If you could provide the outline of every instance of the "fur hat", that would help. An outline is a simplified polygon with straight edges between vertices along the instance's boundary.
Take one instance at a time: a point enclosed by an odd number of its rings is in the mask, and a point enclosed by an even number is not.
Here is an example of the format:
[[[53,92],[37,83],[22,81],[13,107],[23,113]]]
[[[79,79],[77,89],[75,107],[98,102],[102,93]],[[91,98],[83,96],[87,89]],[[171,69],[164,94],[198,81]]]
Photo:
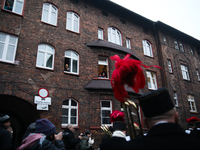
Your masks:
[[[10,121],[10,117],[6,114],[0,114],[0,122],[4,124],[5,123]]]
[[[174,108],[174,105],[172,101],[168,91],[166,87],[164,87],[157,90],[150,92],[139,97],[138,98],[140,105],[144,113],[144,116],[148,118],[160,115]]]
[[[56,129],[54,125],[47,119],[38,119],[36,122],[36,127],[35,132],[38,133],[42,133],[46,135],[47,136],[51,135],[52,134],[56,133]]]

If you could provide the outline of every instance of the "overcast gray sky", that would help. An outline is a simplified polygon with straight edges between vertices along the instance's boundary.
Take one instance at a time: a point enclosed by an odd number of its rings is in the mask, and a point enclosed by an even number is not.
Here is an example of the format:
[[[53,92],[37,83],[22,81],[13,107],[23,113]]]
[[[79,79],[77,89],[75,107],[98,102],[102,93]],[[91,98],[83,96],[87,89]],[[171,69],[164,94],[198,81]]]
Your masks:
[[[158,21],[158,20],[168,25],[197,39],[200,40],[200,0],[110,0],[136,13],[140,15],[153,21]]]

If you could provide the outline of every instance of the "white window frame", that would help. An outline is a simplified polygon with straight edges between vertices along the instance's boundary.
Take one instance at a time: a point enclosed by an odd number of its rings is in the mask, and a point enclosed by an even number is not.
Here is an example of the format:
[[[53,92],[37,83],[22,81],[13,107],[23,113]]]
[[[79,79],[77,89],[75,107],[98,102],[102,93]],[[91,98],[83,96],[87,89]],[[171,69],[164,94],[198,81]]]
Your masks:
[[[42,16],[41,20],[46,23],[53,25],[55,25],[56,27],[57,23],[58,10],[57,7],[55,5],[48,3],[44,3],[43,6],[42,12]],[[55,20],[51,20],[53,19],[53,16],[55,16]],[[45,8],[48,7],[48,9]]]
[[[126,38],[126,45],[128,49],[131,49],[131,45],[130,38]]]
[[[17,14],[23,15],[22,14],[24,7],[24,0],[13,0],[13,4],[10,4],[14,7],[12,7],[12,11],[7,9],[5,9],[5,5],[7,0],[5,0],[4,6],[4,10],[7,10]],[[19,9],[20,7],[18,6],[21,6],[21,9]]]
[[[194,98],[194,96],[189,94],[188,93],[187,97],[189,104],[190,112],[197,112],[196,105]]]
[[[192,56],[193,54],[194,56],[194,53],[192,48],[190,48]]]
[[[106,70],[107,68],[107,78],[101,78],[104,79],[108,79],[109,77],[109,73],[108,62],[108,58],[103,56],[98,56],[98,68],[99,70],[99,65],[103,66],[107,66]],[[102,71],[101,69],[99,73]]]
[[[189,68],[185,65],[181,65],[181,68],[183,79],[188,80],[190,80],[188,69]]]
[[[171,61],[170,59],[167,59],[168,67],[169,73],[173,73]]]
[[[80,31],[79,32],[80,28],[79,30],[80,24],[80,19],[79,15],[73,12],[69,11],[68,13],[67,11],[66,27],[66,29],[74,32],[79,33]],[[77,24],[77,28],[76,26]]]
[[[103,117],[102,116],[103,116],[102,113],[103,110],[107,110],[111,112],[110,113],[107,117],[104,117],[105,118],[110,119],[109,115],[112,113],[112,101],[110,100],[101,100],[100,102],[101,110],[101,125],[111,126],[112,124],[113,123],[108,124],[104,124],[103,121]],[[110,102],[110,107],[103,107],[102,104],[103,101]]]
[[[48,69],[49,69],[53,70],[54,66],[54,61],[55,49],[51,46],[47,44],[39,44],[38,47],[37,57],[36,66],[37,67]],[[48,55],[50,55],[49,59],[52,55],[52,67],[48,67],[47,64]],[[41,61],[41,55],[40,55],[41,53],[44,54],[43,57],[43,62],[39,62]],[[44,45],[44,49],[41,49],[41,47],[43,47]],[[40,63],[43,63],[41,66]],[[52,51],[48,51],[48,49],[50,50]]]
[[[148,88],[149,89],[153,90],[157,90],[157,80],[156,73],[151,71],[146,71],[147,78]]]
[[[200,81],[200,78],[198,69],[196,69],[197,77],[198,77],[198,81]]]
[[[109,27],[108,30],[108,41],[122,46],[122,38],[121,34],[119,30],[113,27]]]
[[[70,64],[68,64],[69,68],[69,71],[63,71],[65,72],[75,74],[79,74],[79,54],[72,50],[66,50],[65,53],[65,58],[69,58],[70,62]],[[77,69],[77,72],[74,72],[73,69],[74,69],[73,66],[73,61],[76,61],[77,63],[77,67],[76,65]]]
[[[177,41],[175,40],[174,39],[175,49],[179,50],[179,46]]]
[[[153,57],[153,53],[151,43],[147,40],[143,40],[142,43],[143,43],[143,47],[144,55],[148,56]]]
[[[179,43],[179,47],[181,52],[184,52],[183,44],[181,43]]]
[[[18,37],[11,35],[0,32],[0,61],[11,63],[14,63],[16,54],[17,47],[18,41]]]
[[[165,36],[163,36],[163,40],[166,45],[167,43],[167,41]]]
[[[103,29],[99,28],[98,29],[98,39],[103,40],[104,39],[103,36]]]
[[[62,114],[62,119],[64,117],[68,117],[68,124],[62,122],[61,126],[64,127],[65,127],[69,124],[71,124],[75,126],[78,126],[78,102],[76,100],[72,99],[68,98],[70,99],[67,99],[64,101],[69,100],[69,105],[66,105],[62,104],[62,109],[68,109],[68,116],[64,114]],[[71,110],[74,109],[76,110],[76,117],[75,115],[76,119],[76,124],[73,124],[71,121],[71,116],[72,118],[71,114]],[[72,101],[76,102],[77,106],[71,106]]]
[[[176,106],[180,105],[178,103],[178,101],[177,92],[175,91],[173,92],[175,105]]]

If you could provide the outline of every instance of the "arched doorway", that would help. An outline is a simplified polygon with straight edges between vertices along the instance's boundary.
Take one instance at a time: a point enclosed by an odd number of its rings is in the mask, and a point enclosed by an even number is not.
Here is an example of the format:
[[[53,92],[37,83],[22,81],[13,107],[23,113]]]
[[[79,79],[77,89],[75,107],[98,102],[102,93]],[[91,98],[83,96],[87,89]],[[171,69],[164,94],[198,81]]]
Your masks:
[[[15,96],[7,95],[0,95],[0,113],[4,113],[8,114],[11,118],[11,126],[13,130],[12,138],[13,140],[13,149],[17,149],[16,148],[21,142],[23,135],[30,124],[40,118],[38,113],[36,109],[32,104],[27,101]]]

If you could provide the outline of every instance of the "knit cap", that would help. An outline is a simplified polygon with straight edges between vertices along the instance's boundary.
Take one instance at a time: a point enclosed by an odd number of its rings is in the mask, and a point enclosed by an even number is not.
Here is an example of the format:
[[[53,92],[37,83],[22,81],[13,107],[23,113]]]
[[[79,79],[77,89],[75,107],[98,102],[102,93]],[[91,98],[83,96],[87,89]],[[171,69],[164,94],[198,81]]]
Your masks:
[[[0,122],[5,123],[10,121],[10,117],[6,114],[0,114]]]
[[[47,119],[38,119],[36,122],[36,128],[35,132],[38,133],[42,133],[46,135],[47,136],[51,135],[52,134],[56,133],[56,129],[54,125]]]

